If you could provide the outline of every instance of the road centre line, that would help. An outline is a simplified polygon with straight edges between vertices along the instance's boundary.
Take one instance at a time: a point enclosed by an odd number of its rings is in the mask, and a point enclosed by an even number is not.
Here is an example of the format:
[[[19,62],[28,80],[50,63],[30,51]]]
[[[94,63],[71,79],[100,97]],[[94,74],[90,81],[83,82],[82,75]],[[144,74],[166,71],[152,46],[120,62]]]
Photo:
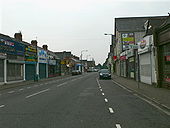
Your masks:
[[[43,90],[33,94],[27,96],[24,98],[29,98],[33,96],[37,95],[50,90],[49,88],[44,90]]]
[[[108,103],[108,99],[104,98],[106,99],[104,99],[106,103]]]
[[[120,124],[116,124],[116,128],[121,128]]]
[[[109,112],[111,113],[115,113],[114,112],[112,108],[109,108]]]
[[[0,105],[0,108],[4,107],[6,105]]]

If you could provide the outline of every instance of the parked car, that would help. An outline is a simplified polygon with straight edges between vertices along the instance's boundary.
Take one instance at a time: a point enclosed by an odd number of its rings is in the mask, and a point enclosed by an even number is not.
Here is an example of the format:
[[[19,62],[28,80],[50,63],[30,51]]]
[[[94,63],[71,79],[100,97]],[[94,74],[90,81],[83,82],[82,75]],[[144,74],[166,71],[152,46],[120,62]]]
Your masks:
[[[81,74],[81,71],[77,70],[72,70],[72,75],[77,75]]]
[[[111,75],[108,69],[101,69],[99,72],[99,79],[111,79]]]

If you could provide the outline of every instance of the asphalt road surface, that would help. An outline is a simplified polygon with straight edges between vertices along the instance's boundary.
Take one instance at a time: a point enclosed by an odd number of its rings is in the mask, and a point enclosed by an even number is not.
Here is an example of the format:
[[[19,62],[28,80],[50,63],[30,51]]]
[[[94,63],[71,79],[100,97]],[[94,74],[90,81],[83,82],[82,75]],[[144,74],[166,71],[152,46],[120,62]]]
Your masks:
[[[47,81],[43,83],[36,83],[33,85],[22,86],[14,88],[4,90],[0,91],[0,128],[170,128],[170,116],[162,110],[156,106],[151,104],[133,92],[125,89],[116,84],[115,84],[113,80],[98,80],[98,73],[88,73],[88,74],[66,77],[68,78]]]

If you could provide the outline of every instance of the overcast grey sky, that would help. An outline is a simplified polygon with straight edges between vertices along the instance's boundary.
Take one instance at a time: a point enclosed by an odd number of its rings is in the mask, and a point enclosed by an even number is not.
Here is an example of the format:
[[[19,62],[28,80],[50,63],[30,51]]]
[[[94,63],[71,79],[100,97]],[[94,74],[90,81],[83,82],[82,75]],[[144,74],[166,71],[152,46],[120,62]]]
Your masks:
[[[134,0],[136,1],[128,0],[1,0],[0,7],[0,33],[6,34],[13,37],[14,33],[21,31],[23,35],[23,40],[29,42],[37,37],[39,47],[43,45],[43,44],[47,44],[50,50],[55,51],[72,51],[73,54],[80,56],[81,50],[89,50],[82,55],[85,60],[87,55],[92,55],[87,58],[93,57],[97,63],[103,63],[107,57],[109,49],[110,41],[110,36],[104,36],[104,33],[113,33],[114,27],[114,18],[121,17],[146,16],[157,16],[168,15],[168,12],[170,12],[170,1],[160,0]]]

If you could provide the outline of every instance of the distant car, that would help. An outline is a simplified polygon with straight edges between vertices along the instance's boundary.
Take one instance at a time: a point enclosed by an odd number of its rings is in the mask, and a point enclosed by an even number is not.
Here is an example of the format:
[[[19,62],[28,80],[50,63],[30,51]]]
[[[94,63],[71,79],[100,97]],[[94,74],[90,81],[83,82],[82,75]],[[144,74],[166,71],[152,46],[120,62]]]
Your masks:
[[[73,70],[72,73],[72,75],[77,75],[81,74],[81,71],[77,70]]]
[[[98,72],[98,69],[94,69],[94,72]]]
[[[111,75],[108,69],[101,69],[99,72],[99,79],[111,79]]]

